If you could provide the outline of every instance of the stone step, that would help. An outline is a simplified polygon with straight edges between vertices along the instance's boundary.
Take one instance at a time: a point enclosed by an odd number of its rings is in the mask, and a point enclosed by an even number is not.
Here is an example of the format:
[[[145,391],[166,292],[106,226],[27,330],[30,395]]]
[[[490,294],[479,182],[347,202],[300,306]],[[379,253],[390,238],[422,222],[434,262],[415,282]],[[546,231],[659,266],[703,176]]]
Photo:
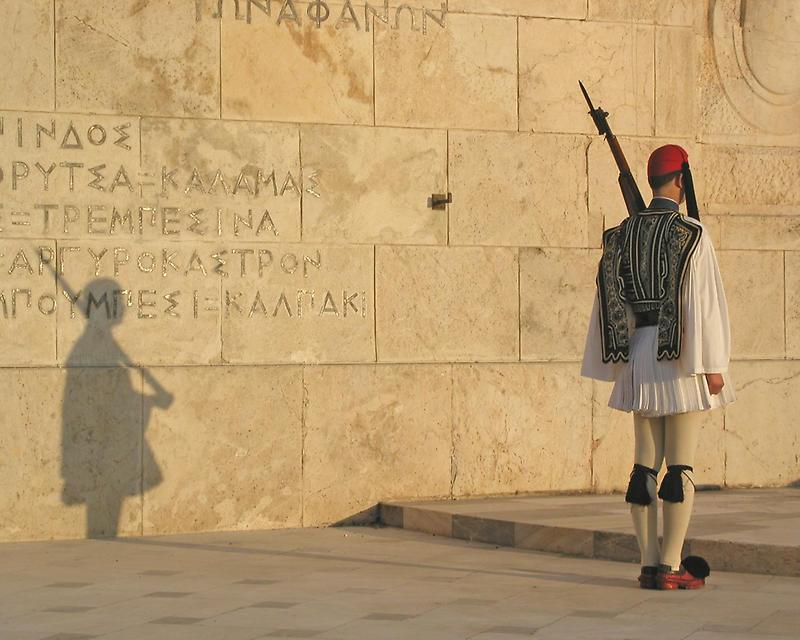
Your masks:
[[[381,502],[379,519],[384,525],[466,540],[567,555],[639,563],[639,551],[623,495],[523,496],[414,502]],[[683,555],[699,555],[707,559],[713,570],[800,577],[800,488],[698,491]]]

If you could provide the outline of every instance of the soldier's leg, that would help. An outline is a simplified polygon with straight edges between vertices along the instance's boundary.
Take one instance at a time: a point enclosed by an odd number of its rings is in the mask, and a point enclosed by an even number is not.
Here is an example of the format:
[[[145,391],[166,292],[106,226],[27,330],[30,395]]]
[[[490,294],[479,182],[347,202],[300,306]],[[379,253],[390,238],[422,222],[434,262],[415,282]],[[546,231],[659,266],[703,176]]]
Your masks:
[[[701,416],[700,411],[667,416],[665,431],[665,454],[667,471],[658,494],[663,500],[664,518],[664,527],[661,563],[669,566],[674,570],[678,570],[681,563],[681,552],[692,513],[694,497],[693,468],[695,452],[699,435]]]
[[[656,495],[656,477],[664,457],[665,429],[663,417],[649,418],[634,414],[635,453],[634,460],[634,467],[625,500],[631,504],[631,514],[641,554],[641,563],[643,567],[657,567],[660,559],[658,540],[658,513]]]

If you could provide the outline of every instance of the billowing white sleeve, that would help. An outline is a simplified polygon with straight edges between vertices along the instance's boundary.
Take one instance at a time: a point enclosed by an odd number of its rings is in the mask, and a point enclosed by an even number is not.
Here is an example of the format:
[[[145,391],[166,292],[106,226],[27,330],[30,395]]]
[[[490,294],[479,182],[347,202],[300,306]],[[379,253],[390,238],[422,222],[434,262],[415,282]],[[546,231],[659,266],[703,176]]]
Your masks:
[[[622,365],[613,363],[604,363],[602,357],[602,346],[600,324],[598,295],[595,293],[593,306],[590,317],[581,370],[581,376],[606,381],[614,381],[617,370]]]
[[[716,373],[727,373],[729,364],[731,347],[729,320],[726,299],[713,245],[705,229],[692,259],[682,294],[683,298],[683,340],[680,359],[681,367],[687,374]]]

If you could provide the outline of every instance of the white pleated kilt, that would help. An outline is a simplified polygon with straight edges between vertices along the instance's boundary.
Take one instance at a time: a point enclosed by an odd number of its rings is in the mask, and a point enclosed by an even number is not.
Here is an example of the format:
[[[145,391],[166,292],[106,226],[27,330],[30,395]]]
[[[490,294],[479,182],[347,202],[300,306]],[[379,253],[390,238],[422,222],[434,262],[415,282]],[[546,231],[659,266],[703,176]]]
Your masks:
[[[657,326],[640,327],[632,334],[629,359],[617,376],[608,405],[617,410],[639,413],[644,416],[652,417],[719,408],[736,401],[732,383],[727,373],[722,374],[725,384],[720,394],[710,395],[704,374],[688,375],[681,372],[676,360],[657,360]]]

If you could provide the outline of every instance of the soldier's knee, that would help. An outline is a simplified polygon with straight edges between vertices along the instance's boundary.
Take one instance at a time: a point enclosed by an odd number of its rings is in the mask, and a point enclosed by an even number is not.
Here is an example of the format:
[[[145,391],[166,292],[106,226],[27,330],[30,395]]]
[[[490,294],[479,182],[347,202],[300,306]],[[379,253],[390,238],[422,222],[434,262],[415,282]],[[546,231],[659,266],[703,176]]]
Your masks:
[[[652,503],[655,496],[655,489],[658,470],[635,463],[630,478],[625,499],[628,503],[646,506]]]
[[[679,503],[684,501],[686,492],[694,492],[694,484],[692,475],[693,471],[693,467],[686,465],[669,465],[658,492],[658,497],[666,502]]]

